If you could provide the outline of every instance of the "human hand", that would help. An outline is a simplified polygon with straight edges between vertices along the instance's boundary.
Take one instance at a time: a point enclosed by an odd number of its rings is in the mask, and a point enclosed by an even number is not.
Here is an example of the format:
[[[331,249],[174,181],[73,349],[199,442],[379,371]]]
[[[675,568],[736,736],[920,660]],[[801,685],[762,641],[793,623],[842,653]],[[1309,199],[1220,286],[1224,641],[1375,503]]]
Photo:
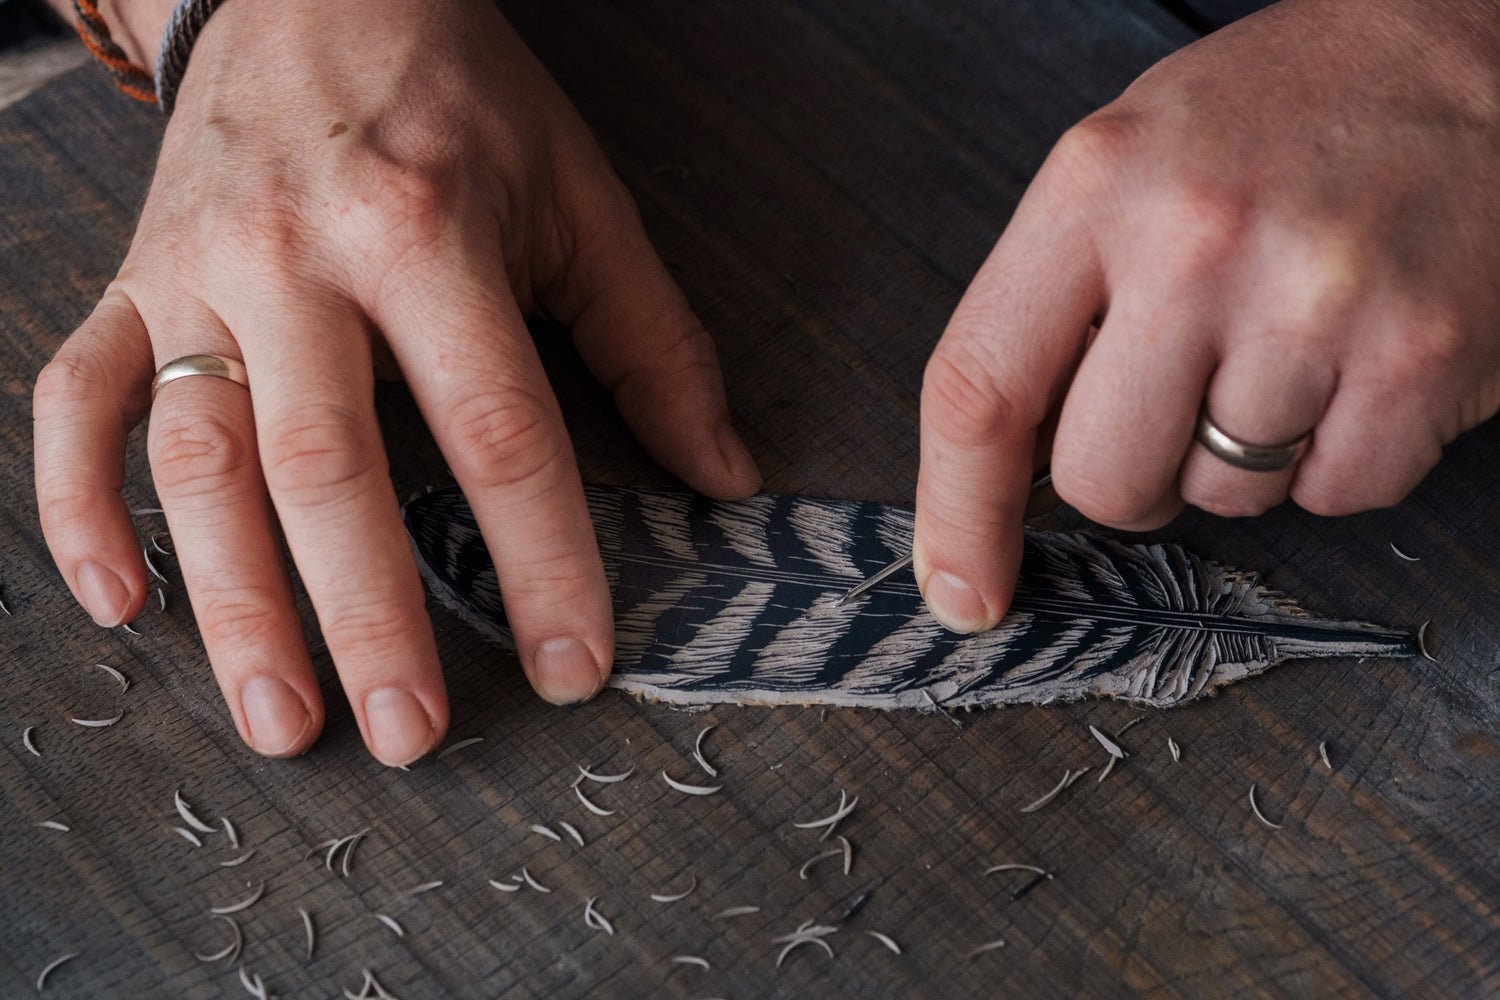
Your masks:
[[[447,702],[422,591],[389,478],[374,409],[372,364],[385,357],[398,366],[477,517],[496,563],[521,662],[537,692],[560,704],[593,696],[608,675],[614,648],[610,598],[564,422],[521,317],[542,306],[573,328],[576,346],[652,456],[691,486],[717,498],[749,495],[760,483],[753,461],[731,428],[714,347],[649,245],[633,203],[565,97],[487,0],[341,0],[335,3],[226,3],[202,32],[183,82],[135,238],[120,272],[93,313],[39,376],[35,395],[37,492],[46,541],[75,596],[102,626],[131,620],[148,594],[144,569],[121,490],[125,433],[150,411],[149,461],[208,655],[241,737],[262,754],[301,753],[319,733],[324,713],[280,548],[284,533],[366,743],[380,761],[401,765],[431,750],[447,728]],[[251,390],[214,378],[183,378],[148,398],[152,373],[171,358],[206,352],[244,360]]]
[[[1160,528],[1186,503],[1226,516],[1256,515],[1290,497],[1309,511],[1332,516],[1396,503],[1427,473],[1448,441],[1500,409],[1500,10],[1488,2],[1287,0],[1192,45],[1153,67],[1115,101],[1070,131],[1054,149],[956,311],[925,372],[914,558],[916,575],[934,615],[955,631],[993,627],[1010,603],[1021,552],[1021,523],[1039,430],[1057,418],[1050,467],[1058,494],[1094,521],[1133,531]],[[1200,409],[1238,440],[1274,446],[1314,433],[1305,458],[1281,472],[1246,472],[1223,462],[1194,441]]]

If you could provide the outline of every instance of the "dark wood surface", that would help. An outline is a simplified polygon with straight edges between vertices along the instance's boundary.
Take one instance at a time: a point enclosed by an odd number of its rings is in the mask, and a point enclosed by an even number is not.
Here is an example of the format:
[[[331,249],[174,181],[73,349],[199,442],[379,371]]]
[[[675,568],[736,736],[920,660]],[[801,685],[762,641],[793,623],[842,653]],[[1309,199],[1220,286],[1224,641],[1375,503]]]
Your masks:
[[[38,368],[91,307],[122,258],[151,169],[160,124],[110,90],[91,67],[62,79],[0,115],[0,425],[9,454],[0,476],[6,534],[0,648],[0,997],[24,996],[52,957],[80,951],[47,985],[60,998],[244,996],[234,969],[194,959],[227,939],[206,913],[264,880],[266,895],[242,915],[245,965],[282,997],[336,997],[368,965],[398,997],[1214,997],[1481,997],[1500,993],[1500,751],[1495,738],[1500,671],[1500,427],[1493,422],[1454,443],[1440,468],[1399,508],[1330,521],[1285,508],[1250,522],[1186,515],[1162,533],[1219,560],[1254,568],[1314,609],[1410,627],[1428,618],[1437,662],[1313,662],[1282,667],[1198,705],[1147,715],[1122,740],[1134,755],[1101,785],[1090,776],[1040,812],[1019,813],[1071,766],[1104,763],[1086,725],[1113,731],[1140,713],[1115,702],[997,710],[948,718],[863,711],[721,707],[693,716],[610,692],[583,708],[553,709],[531,695],[512,657],[433,610],[454,704],[451,740],[483,735],[485,742],[405,771],[383,769],[364,753],[325,656],[317,659],[330,709],[324,738],[302,759],[266,762],[240,746],[211,677],[180,589],[132,635],[95,628],[72,602],[41,542],[31,485],[29,392]],[[512,4],[514,22],[578,104],[639,202],[651,235],[720,344],[734,409],[772,490],[912,502],[921,365],[959,296],[1055,137],[1192,34],[1147,2],[801,2]],[[588,480],[644,485],[662,482],[555,330],[539,332]],[[379,400],[401,495],[448,481],[403,389],[384,385]],[[826,844],[790,825],[831,810],[843,788],[861,800],[842,828],[856,850],[851,876],[825,861],[804,882],[796,869]],[[178,788],[205,817],[232,817],[254,858],[234,869],[222,833],[197,850],[173,832]],[[776,969],[774,937],[809,919],[832,921],[866,888],[869,901],[830,941],[837,958],[803,947]],[[692,800],[667,790],[658,772],[688,777],[695,734],[714,723],[705,748],[722,771],[723,794]],[[570,790],[577,763],[638,770],[631,780],[593,792],[616,816],[589,815]],[[348,879],[327,872],[310,847],[368,827]],[[154,502],[141,432],[132,437],[126,498],[136,507]],[[1012,900],[1025,875],[982,873],[1010,861],[1055,867],[1057,877]],[[501,893],[487,885],[525,866],[554,892]],[[572,821],[589,845],[553,844],[527,828]],[[589,931],[581,913],[591,895],[618,933]],[[67,721],[124,709],[116,727],[85,731]],[[316,957],[304,961],[300,906],[319,928]],[[671,906],[649,901],[692,876],[698,891]],[[1260,825],[1246,801],[1252,781],[1278,831]],[[97,663],[118,666],[133,682],[122,696]],[[710,971],[668,964],[679,953],[708,958]],[[905,950],[893,956],[863,931],[889,933]],[[762,911],[726,922],[713,915],[741,903]],[[403,900],[404,890],[440,878],[442,888]],[[969,960],[973,947],[998,937],[1006,947]],[[399,940],[373,914],[391,914],[406,930]],[[21,746],[30,725],[41,757]]]

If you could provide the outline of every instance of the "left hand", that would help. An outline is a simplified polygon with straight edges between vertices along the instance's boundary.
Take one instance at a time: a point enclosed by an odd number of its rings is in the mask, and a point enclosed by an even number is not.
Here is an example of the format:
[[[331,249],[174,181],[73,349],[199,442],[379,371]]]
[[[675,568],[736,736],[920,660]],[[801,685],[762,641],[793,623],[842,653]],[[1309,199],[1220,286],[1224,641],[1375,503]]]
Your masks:
[[[396,363],[473,509],[494,559],[522,667],[541,695],[560,704],[590,698],[605,682],[614,656],[610,593],[564,420],[522,317],[542,307],[572,326],[576,346],[647,450],[690,485],[721,498],[753,493],[760,475],[732,428],[713,344],[650,245],[633,202],[573,107],[488,0],[242,0],[219,8],[197,41],[130,252],[99,306],[38,377],[34,398],[37,496],[43,531],[65,581],[99,624],[113,626],[138,614],[148,591],[135,534],[121,497],[125,433],[150,410],[149,460],[201,636],[236,726],[247,744],[270,757],[300,753],[317,737],[325,712],[281,550],[284,537],[317,616],[344,693],[372,754],[389,765],[407,764],[439,743],[448,722],[448,703],[423,593],[390,480],[374,404],[373,367],[383,357]],[[186,378],[149,397],[152,372],[176,357],[207,352],[243,362],[252,391],[216,378]]]

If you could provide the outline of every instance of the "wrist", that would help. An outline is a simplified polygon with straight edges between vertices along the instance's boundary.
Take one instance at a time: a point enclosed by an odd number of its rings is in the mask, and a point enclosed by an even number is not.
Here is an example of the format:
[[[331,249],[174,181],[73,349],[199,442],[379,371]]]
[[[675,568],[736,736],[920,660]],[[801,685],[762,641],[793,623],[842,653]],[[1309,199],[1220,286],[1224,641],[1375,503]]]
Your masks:
[[[367,109],[405,100],[416,89],[436,89],[476,59],[504,59],[509,29],[492,0],[322,0],[314,5],[296,0],[234,0],[216,11],[197,37],[190,65],[182,77],[177,106],[199,117],[228,102],[237,114],[285,122],[288,115],[351,106]],[[259,94],[259,100],[247,106],[246,95]]]

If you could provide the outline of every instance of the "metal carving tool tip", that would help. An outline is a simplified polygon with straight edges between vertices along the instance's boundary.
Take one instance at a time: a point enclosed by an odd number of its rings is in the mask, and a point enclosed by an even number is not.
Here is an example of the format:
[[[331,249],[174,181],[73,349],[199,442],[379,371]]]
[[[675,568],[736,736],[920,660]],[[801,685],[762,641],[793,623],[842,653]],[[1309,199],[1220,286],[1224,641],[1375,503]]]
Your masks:
[[[913,558],[912,554],[907,554],[854,586],[832,602],[832,607],[839,607],[848,601],[862,594],[894,574],[906,568],[911,565]]]
[[[912,554],[907,554],[886,566],[859,583],[831,602],[831,607],[840,607],[854,598],[864,593],[896,573],[911,565],[913,558]],[[1033,480],[1029,488],[1030,493],[1034,494],[1051,483],[1050,470],[1044,468]]]

